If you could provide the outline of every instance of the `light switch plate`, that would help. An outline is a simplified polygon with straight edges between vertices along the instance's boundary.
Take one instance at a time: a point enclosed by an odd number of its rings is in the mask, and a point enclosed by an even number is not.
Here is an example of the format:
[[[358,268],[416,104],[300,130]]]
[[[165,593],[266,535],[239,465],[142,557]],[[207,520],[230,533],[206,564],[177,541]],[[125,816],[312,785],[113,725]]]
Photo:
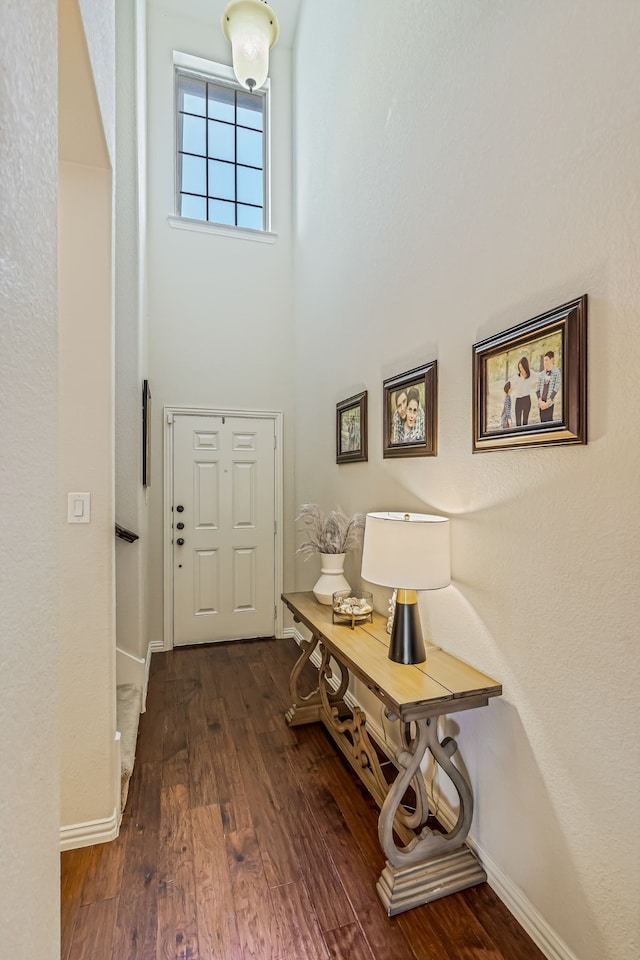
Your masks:
[[[84,492],[80,493],[68,493],[68,512],[67,523],[89,523],[91,510],[90,501],[91,496],[89,492]]]

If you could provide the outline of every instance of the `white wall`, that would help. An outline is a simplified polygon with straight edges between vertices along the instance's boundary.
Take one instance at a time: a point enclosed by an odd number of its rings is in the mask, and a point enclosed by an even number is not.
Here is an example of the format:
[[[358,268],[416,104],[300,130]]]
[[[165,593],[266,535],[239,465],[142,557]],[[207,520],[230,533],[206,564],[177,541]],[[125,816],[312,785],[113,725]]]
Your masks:
[[[99,114],[103,128],[103,133],[111,165],[115,165],[116,145],[116,110],[114,58],[115,54],[115,0],[78,0],[91,67],[92,82],[99,105]],[[69,0],[61,0],[61,6],[65,5]]]
[[[452,516],[453,586],[421,598],[423,620],[433,641],[502,681],[504,697],[451,722],[478,799],[472,833],[495,875],[516,886],[559,956],[588,960],[632,960],[639,954],[638,905],[640,901],[638,639],[640,429],[634,413],[636,371],[640,364],[639,184],[640,154],[640,7],[632,0],[515,4],[436,2],[428,4],[329,0],[322,8],[305,2],[298,29],[295,65],[296,246],[296,503],[311,500],[352,510],[407,508]],[[589,294],[589,445],[472,454],[471,344],[584,293]],[[395,462],[382,459],[382,379],[437,357],[440,377],[439,457]],[[369,464],[335,465],[335,403],[366,387],[369,391]],[[299,588],[310,588],[318,574],[317,565],[297,566]],[[386,612],[386,591],[377,591],[379,608]]]
[[[62,825],[66,826],[109,817],[114,811],[113,755],[115,728],[114,531],[113,523],[112,347],[110,269],[111,241],[111,172],[62,162],[59,181],[60,387],[60,597],[61,620],[60,675],[62,755]],[[91,495],[91,523],[67,524],[66,491],[89,491]]]
[[[279,235],[274,245],[171,228],[166,218],[174,212],[174,127],[173,50],[223,63],[230,63],[230,48],[223,38],[217,17],[206,23],[176,16],[153,3],[148,9],[148,101],[149,105],[148,286],[150,378],[154,412],[150,527],[149,610],[150,640],[162,640],[162,460],[163,438],[162,408],[165,404],[223,408],[284,410],[285,463],[292,464],[293,338],[291,315],[291,105],[290,50],[277,46],[270,60],[273,182],[272,230]],[[290,472],[285,478],[285,511],[292,515],[292,485]],[[285,557],[292,555],[292,529],[285,530]],[[284,573],[291,581],[291,561]]]
[[[57,111],[50,92],[56,88],[56,4],[51,0],[3,6],[0,14],[3,42],[0,54],[0,223],[0,396],[2,404],[0,472],[0,497],[6,508],[0,540],[0,594],[1,614],[0,727],[2,731],[3,776],[0,780],[0,930],[20,930],[20,955],[52,960],[59,955],[58,877],[59,775],[56,674],[57,670],[57,489],[56,466],[57,427],[56,246]],[[49,103],[48,110],[33,110],[34,103]]]
[[[108,833],[116,830],[119,787],[116,743],[115,678],[113,346],[112,173],[105,132],[109,120],[101,114],[85,32],[91,21],[82,20],[77,0],[62,0],[59,10],[60,52],[59,110],[60,114],[58,231],[59,327],[59,495],[58,504],[60,583],[60,645],[61,821],[64,846],[89,842],[96,821],[109,821],[103,828]],[[91,492],[91,523],[67,524],[67,492]],[[102,37],[103,48],[109,51],[109,32]]]
[[[146,200],[146,181],[144,162],[146,114],[138,89],[140,73],[146,86],[145,0],[119,0],[117,7],[117,80],[116,93],[117,115],[115,276],[115,436],[116,520],[123,526],[137,533],[140,539],[133,544],[120,539],[116,543],[116,631],[118,648],[138,658],[146,657],[147,651],[146,576],[147,552],[147,494],[142,485],[142,382],[148,375],[144,285],[144,268]]]

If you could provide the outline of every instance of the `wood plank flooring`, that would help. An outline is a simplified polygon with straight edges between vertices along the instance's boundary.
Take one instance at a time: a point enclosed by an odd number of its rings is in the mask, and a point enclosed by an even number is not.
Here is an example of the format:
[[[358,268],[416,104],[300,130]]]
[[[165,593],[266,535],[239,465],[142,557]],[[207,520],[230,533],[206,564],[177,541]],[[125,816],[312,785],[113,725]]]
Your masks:
[[[377,840],[377,808],[319,724],[289,730],[282,717],[288,705],[288,676],[299,652],[293,640],[266,640],[177,650],[153,655],[146,713],[141,718],[135,767],[119,838],[111,843],[62,853],[62,960],[479,960],[543,960],[543,956],[486,884],[388,919],[374,889],[384,861]]]

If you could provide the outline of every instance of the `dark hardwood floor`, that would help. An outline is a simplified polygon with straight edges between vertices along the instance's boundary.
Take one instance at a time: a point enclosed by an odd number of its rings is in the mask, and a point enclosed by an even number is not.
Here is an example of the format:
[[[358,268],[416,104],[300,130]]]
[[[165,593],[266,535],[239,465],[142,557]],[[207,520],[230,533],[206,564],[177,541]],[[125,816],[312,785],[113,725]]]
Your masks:
[[[388,919],[374,889],[384,861],[377,841],[377,808],[319,724],[289,730],[282,715],[288,704],[288,675],[299,651],[292,640],[268,640],[178,650],[153,656],[146,712],[141,718],[135,768],[119,838],[113,842],[62,854],[62,960],[303,960],[319,958],[359,960],[543,960],[543,956],[486,884]]]

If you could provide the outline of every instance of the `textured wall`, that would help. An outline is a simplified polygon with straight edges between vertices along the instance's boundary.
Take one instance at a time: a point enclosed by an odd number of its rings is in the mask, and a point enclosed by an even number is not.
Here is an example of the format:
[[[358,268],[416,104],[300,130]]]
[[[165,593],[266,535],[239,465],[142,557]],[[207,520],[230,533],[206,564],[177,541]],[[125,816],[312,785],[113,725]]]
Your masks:
[[[115,464],[116,474],[116,518],[119,523],[137,533],[140,538],[134,545],[119,540],[116,545],[116,584],[117,646],[140,658],[147,654],[146,606],[145,599],[147,538],[146,534],[147,494],[142,485],[142,380],[148,376],[144,301],[141,291],[144,258],[146,177],[138,178],[138,169],[145,159],[139,154],[140,140],[144,133],[146,118],[137,94],[138,71],[145,73],[145,36],[138,36],[137,8],[142,8],[144,18],[144,1],[119,0],[117,7],[117,122],[115,272],[115,402],[116,436]]]
[[[61,162],[59,177],[59,370],[60,454],[59,458],[60,498],[60,725],[62,745],[61,823],[66,826],[111,817],[116,803],[113,756],[115,728],[115,681],[113,459],[111,280],[111,179],[109,171]],[[67,524],[67,491],[91,492],[91,523]]]
[[[61,821],[63,828],[112,817],[119,788],[115,768],[115,678],[113,353],[112,180],[106,134],[97,96],[86,96],[94,83],[87,31],[100,25],[82,18],[77,0],[64,0],[59,7],[60,57],[60,143],[58,225],[59,333],[59,458],[60,665],[59,678],[61,698],[60,720],[62,764]],[[91,492],[91,523],[67,524],[67,491]],[[103,39],[103,52],[110,49],[112,77],[114,71],[113,44],[107,31]],[[74,135],[74,129],[84,131],[81,141]]]
[[[116,107],[114,62],[115,52],[115,0],[78,0],[84,26],[92,72],[92,80],[99,104],[105,138],[111,165],[115,167],[116,143]]]
[[[441,2],[355,2],[347,5],[331,0],[321,10],[309,2],[302,7],[295,63],[296,247],[296,503],[307,500],[354,509],[432,509],[452,516],[453,587],[421,598],[422,617],[433,640],[504,682],[504,698],[451,723],[478,796],[473,834],[485,854],[580,960],[633,960],[639,954],[640,850],[637,662],[640,430],[634,407],[639,364],[640,144],[640,7],[632,0],[522,4]],[[586,292],[590,296],[589,446],[471,454],[472,343]],[[440,374],[440,453],[436,459],[382,461],[382,379],[436,357]],[[369,464],[335,466],[335,402],[369,388]],[[311,587],[318,570],[300,564],[297,585]]]
[[[0,471],[0,497],[5,508],[0,546],[0,653],[0,719],[3,771],[0,781],[0,931],[19,931],[18,955],[49,960],[58,956],[59,824],[57,702],[57,595],[56,450],[57,441],[56,224],[56,4],[50,0],[40,0],[30,4],[3,4],[0,19],[3,41],[0,53],[0,351],[0,396],[2,404]],[[47,111],[36,105],[47,102]]]
[[[163,404],[244,409],[284,410],[285,460],[292,465],[293,363],[291,231],[291,110],[290,50],[277,46],[269,64],[272,81],[272,163],[273,181],[272,228],[279,236],[274,244],[170,228],[166,217],[174,212],[174,133],[173,50],[229,64],[231,51],[221,32],[217,18],[206,23],[175,16],[151,4],[148,23],[149,125],[148,239],[149,343],[150,375],[154,406],[152,481],[150,503],[149,627],[151,640],[162,640]],[[293,508],[290,469],[285,478],[285,510],[290,514]],[[285,555],[292,556],[292,528],[285,530]],[[292,578],[290,559],[284,575]]]

